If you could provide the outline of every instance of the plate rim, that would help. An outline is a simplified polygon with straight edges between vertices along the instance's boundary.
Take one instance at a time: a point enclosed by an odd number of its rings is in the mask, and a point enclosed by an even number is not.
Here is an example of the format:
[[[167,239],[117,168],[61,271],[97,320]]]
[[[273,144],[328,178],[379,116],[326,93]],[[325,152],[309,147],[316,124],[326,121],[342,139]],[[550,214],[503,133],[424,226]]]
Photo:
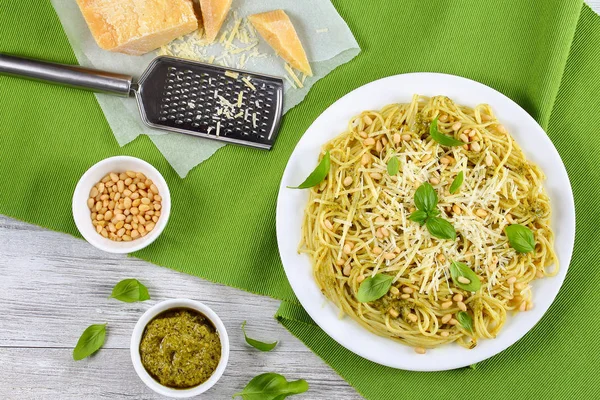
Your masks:
[[[356,355],[378,364],[394,368],[415,371],[441,371],[465,367],[474,363],[483,361],[500,353],[517,342],[535,327],[540,320],[544,317],[555,300],[565,280],[572,257],[575,238],[576,223],[575,218],[575,206],[570,179],[563,161],[554,145],[545,131],[531,115],[518,104],[502,93],[484,84],[464,77],[448,74],[429,72],[414,72],[403,74],[398,74],[385,77],[369,82],[354,89],[335,101],[316,117],[297,143],[289,157],[280,183],[277,200],[276,215],[276,231],[279,254],[288,281],[303,308],[316,324],[331,338],[340,345]],[[560,160],[559,170],[568,183],[568,187],[562,200],[567,201],[567,219],[569,225],[560,228],[567,230],[566,234],[568,241],[565,251],[566,262],[562,261],[558,274],[548,279],[555,279],[551,295],[551,299],[529,327],[518,330],[516,335],[506,343],[480,356],[472,350],[466,350],[475,357],[468,357],[468,361],[452,360],[444,366],[434,364],[429,367],[414,367],[403,362],[387,362],[386,357],[366,353],[356,346],[351,345],[321,324],[319,314],[305,304],[302,288],[296,283],[291,275],[291,265],[286,266],[285,257],[285,249],[282,249],[282,238],[286,231],[283,225],[282,204],[286,187],[286,180],[290,175],[291,162],[297,151],[311,135],[307,135],[319,121],[334,110],[337,104],[355,96],[370,86],[380,85],[384,82],[411,78],[420,79],[428,77],[438,79],[461,82],[467,85],[486,91],[491,95],[498,96],[503,102],[519,109],[525,118],[535,125],[537,130],[543,133],[543,140],[551,147],[552,157]],[[371,332],[361,326],[351,318],[347,318],[375,338],[384,339],[410,349],[410,346],[399,343]],[[360,106],[364,110],[378,108],[365,106]],[[326,302],[337,308],[332,302],[323,296]],[[476,104],[486,103],[484,98]],[[375,103],[371,100],[365,100],[366,103]],[[481,339],[489,342],[495,339]],[[547,188],[548,179],[543,185]],[[327,141],[323,140],[320,147]],[[508,315],[509,320],[514,316]],[[555,226],[552,232],[556,232]],[[392,93],[397,90],[391,89]],[[527,158],[531,159],[529,153]]]

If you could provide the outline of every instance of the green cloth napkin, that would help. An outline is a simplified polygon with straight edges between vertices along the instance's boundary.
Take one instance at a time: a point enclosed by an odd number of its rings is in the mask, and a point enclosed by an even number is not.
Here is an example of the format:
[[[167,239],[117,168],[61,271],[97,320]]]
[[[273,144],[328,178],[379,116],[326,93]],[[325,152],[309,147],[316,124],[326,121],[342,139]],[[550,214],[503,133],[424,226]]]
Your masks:
[[[600,17],[579,1],[552,0],[540,1],[505,0],[501,2],[460,0],[347,1],[337,0],[333,3],[351,28],[364,52],[314,85],[304,102],[285,115],[277,144],[270,153],[228,145],[192,171],[185,180],[180,179],[145,136],[120,149],[93,95],[86,92],[0,76],[0,213],[78,236],[71,214],[70,198],[77,180],[90,165],[106,157],[123,154],[141,157],[159,168],[170,186],[173,203],[171,218],[165,231],[152,246],[134,255],[154,263],[253,292],[284,300],[276,317],[368,399],[495,398],[590,398],[598,396],[599,336],[600,273],[597,268],[600,243],[596,237],[600,206],[600,139],[595,122],[600,112]],[[514,99],[543,125],[564,160],[572,182],[577,211],[577,235],[573,258],[565,284],[547,315],[532,331],[509,349],[471,369],[431,373],[401,371],[375,365],[343,349],[315,325],[299,305],[286,280],[277,251],[275,232],[275,205],[279,182],[288,157],[305,130],[326,107],[354,88],[381,77],[413,71],[434,71],[460,75],[483,82]],[[48,0],[0,0],[0,51],[71,64],[76,60]]]

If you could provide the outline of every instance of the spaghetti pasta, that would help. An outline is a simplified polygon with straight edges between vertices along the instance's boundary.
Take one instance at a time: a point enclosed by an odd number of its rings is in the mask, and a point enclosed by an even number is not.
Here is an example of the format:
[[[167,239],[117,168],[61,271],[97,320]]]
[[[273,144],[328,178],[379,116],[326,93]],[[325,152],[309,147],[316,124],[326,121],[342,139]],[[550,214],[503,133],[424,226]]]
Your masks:
[[[530,281],[557,273],[558,261],[553,249],[554,236],[550,226],[550,203],[542,185],[545,178],[541,169],[527,161],[518,145],[496,118],[488,105],[479,105],[473,108],[462,106],[443,96],[429,97],[415,95],[410,103],[389,105],[378,111],[366,111],[350,120],[347,130],[325,145],[321,153],[330,152],[330,169],[325,180],[311,190],[303,222],[300,250],[311,257],[316,281],[324,295],[338,306],[342,313],[349,315],[370,331],[414,347],[419,352],[451,341],[472,349],[480,338],[494,338],[503,326],[508,312],[529,310],[532,306]],[[424,182],[429,182],[437,192],[440,217],[450,222],[456,230],[457,240],[441,240],[434,237],[423,227],[407,218],[415,209],[414,197],[416,189]],[[383,297],[364,304],[357,300],[358,289],[364,280],[377,274],[393,276],[392,286]],[[536,251],[521,254],[512,249],[503,229],[511,224],[520,224],[533,231]],[[449,268],[452,261],[464,263],[480,278],[481,288],[475,292],[464,291],[451,280]],[[437,115],[439,131],[464,142],[464,146],[448,147],[440,145],[429,136],[429,125]],[[399,160],[399,173],[393,176],[388,175],[386,165],[393,156]],[[462,170],[465,179],[458,192],[450,193],[450,186]],[[458,321],[461,310],[472,319],[472,329]]]

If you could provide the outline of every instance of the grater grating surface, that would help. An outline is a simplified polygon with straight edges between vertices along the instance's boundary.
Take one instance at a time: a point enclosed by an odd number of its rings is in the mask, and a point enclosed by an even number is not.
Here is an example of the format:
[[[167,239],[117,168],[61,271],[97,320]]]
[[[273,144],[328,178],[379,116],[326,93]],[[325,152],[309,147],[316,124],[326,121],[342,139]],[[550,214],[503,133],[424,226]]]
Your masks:
[[[145,123],[152,127],[208,138],[266,149],[271,149],[277,135],[282,111],[283,95],[283,79],[169,57],[158,57],[152,62],[139,80],[138,87],[134,88],[142,117]],[[225,75],[225,71],[240,74],[237,78]],[[241,79],[246,77],[255,88],[255,91]]]

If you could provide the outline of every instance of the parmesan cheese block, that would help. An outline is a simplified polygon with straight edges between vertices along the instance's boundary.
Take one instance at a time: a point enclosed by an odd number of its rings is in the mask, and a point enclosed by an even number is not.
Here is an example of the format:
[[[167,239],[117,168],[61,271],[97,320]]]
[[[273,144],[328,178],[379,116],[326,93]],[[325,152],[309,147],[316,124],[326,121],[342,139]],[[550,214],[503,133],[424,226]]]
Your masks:
[[[259,14],[255,14],[248,17],[249,20],[259,33],[267,42],[285,61],[308,76],[312,76],[312,71],[303,47],[292,23],[286,13],[282,10],[276,10]]]
[[[200,6],[207,40],[210,42],[214,41],[224,21],[231,6],[232,0],[200,0]]]
[[[97,43],[102,49],[134,55],[140,55],[156,49],[179,37],[197,29],[198,23],[191,0],[76,0],[87,23]]]

